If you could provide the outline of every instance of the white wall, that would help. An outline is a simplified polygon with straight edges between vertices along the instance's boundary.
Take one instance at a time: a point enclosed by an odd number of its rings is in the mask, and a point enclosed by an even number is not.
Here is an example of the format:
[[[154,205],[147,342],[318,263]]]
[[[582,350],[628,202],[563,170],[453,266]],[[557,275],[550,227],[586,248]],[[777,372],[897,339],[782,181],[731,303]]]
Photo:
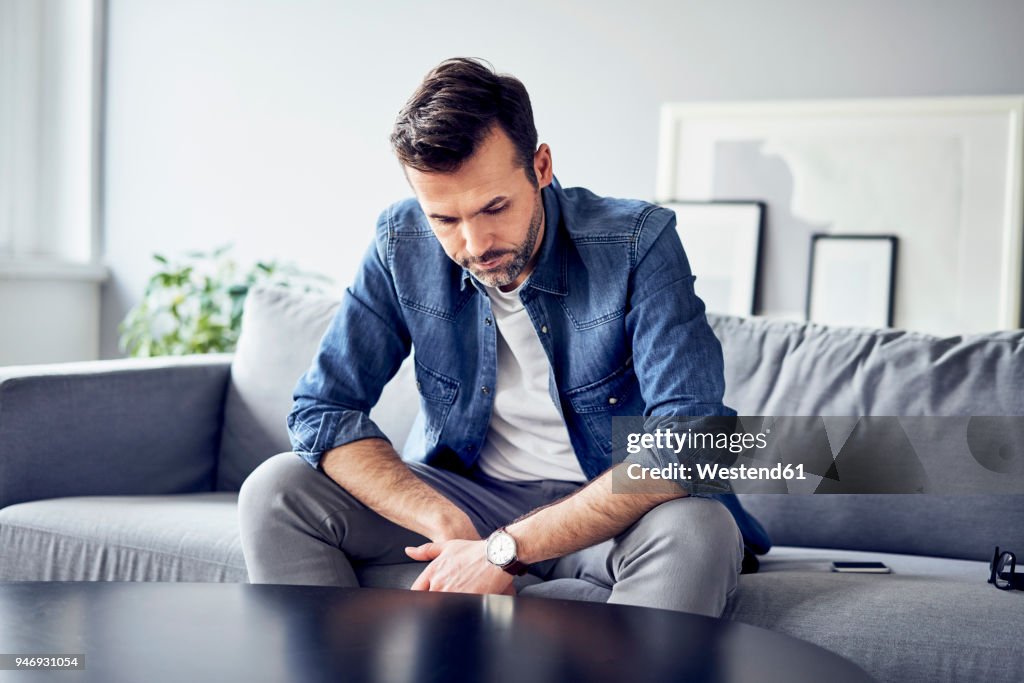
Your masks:
[[[107,276],[102,268],[86,264],[51,264],[43,262],[4,263],[0,270],[0,366],[71,361],[93,360],[99,357],[100,282]]]
[[[443,58],[456,55],[482,56],[522,79],[532,94],[540,136],[553,147],[556,173],[565,185],[585,185],[600,193],[649,198],[654,192],[659,104],[666,101],[1023,93],[1024,89],[1024,3],[1019,0],[798,0],[520,1],[516,3],[446,2],[354,2],[243,0],[110,0],[105,195],[105,260],[114,274],[103,295],[102,355],[116,356],[116,324],[138,297],[151,270],[150,253],[209,248],[232,240],[241,259],[278,258],[330,274],[345,285],[369,239],[378,212],[390,202],[409,194],[386,140],[395,114],[425,72]]]

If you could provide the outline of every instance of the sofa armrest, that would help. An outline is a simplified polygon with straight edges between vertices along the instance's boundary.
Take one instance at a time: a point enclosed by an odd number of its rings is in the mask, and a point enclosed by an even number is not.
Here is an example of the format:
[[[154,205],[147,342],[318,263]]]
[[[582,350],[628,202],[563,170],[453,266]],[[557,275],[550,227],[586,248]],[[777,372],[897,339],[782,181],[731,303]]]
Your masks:
[[[0,508],[15,503],[46,498],[85,495],[163,494],[211,490],[216,468],[224,399],[230,371],[231,354],[200,355],[0,367]]]

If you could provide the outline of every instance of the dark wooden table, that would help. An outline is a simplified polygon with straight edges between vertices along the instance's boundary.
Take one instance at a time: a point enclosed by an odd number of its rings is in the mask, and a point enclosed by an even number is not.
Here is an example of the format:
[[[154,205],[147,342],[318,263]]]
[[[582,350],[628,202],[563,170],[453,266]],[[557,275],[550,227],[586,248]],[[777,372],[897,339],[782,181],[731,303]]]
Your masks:
[[[857,682],[873,680],[853,663],[812,644],[753,626],[670,611],[558,600],[429,593],[394,590],[235,584],[163,583],[0,582],[0,654],[84,654],[84,670],[25,673],[0,670],[0,681],[218,681],[285,681],[292,683],[312,681],[513,681],[517,683],[599,681],[802,681]]]

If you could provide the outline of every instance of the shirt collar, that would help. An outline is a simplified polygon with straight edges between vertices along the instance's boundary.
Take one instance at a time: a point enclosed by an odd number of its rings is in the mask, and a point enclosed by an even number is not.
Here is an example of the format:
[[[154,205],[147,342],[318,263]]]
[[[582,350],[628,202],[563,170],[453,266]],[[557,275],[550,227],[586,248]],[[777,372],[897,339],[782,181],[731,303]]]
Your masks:
[[[566,252],[566,231],[562,224],[561,201],[562,189],[556,178],[552,178],[552,183],[541,191],[545,214],[545,229],[536,264],[527,282],[527,286],[564,297],[567,293]],[[481,292],[485,292],[484,286],[473,277],[469,270],[464,268],[460,290],[464,290],[468,281]]]

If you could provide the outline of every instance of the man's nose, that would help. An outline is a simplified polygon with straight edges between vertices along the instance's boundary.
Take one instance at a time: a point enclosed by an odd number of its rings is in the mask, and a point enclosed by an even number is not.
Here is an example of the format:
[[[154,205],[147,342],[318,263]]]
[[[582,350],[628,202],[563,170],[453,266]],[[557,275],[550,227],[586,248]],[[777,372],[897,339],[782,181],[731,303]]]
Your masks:
[[[467,253],[474,258],[479,258],[485,254],[493,247],[494,239],[490,232],[478,222],[470,221],[466,221],[463,225],[463,236]]]

